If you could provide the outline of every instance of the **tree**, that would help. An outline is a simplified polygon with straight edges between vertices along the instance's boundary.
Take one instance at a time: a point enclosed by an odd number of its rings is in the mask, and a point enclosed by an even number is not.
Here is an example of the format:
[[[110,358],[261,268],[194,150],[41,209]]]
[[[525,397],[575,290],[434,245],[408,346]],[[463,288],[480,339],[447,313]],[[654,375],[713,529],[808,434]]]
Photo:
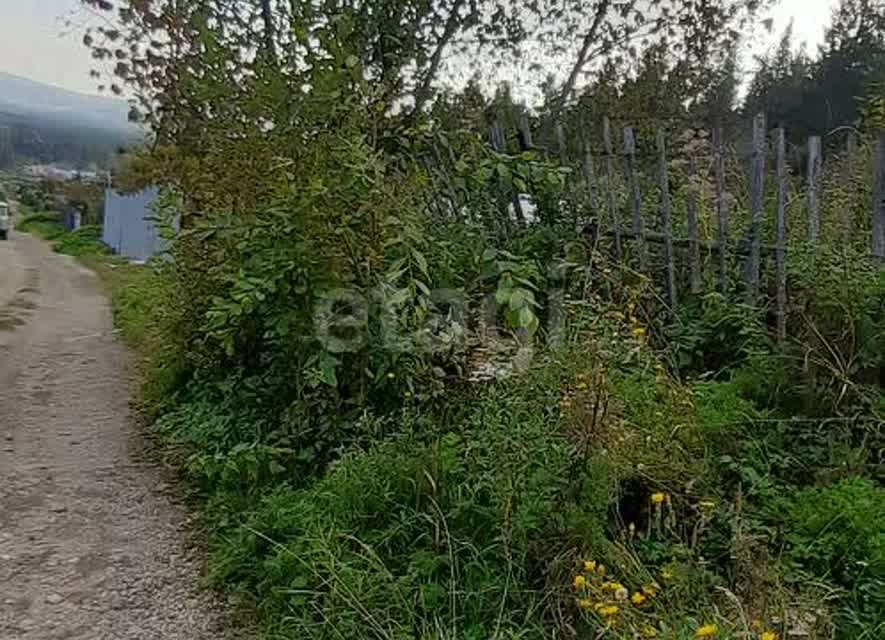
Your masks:
[[[759,68],[753,80],[744,105],[746,115],[764,111],[769,122],[786,128],[792,141],[800,145],[811,135],[822,135],[840,126],[851,125],[858,120],[860,103],[885,76],[885,3],[873,0],[844,0],[835,11],[816,61],[812,59],[803,51],[793,54],[791,27],[786,30],[776,51],[770,57],[759,59]]]

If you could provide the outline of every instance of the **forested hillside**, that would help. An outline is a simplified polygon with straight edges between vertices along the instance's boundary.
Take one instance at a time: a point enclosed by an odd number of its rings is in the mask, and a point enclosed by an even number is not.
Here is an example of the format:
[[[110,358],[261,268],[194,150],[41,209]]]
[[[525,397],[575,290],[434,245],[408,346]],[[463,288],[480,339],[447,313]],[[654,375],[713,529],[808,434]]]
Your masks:
[[[885,493],[882,486],[885,406],[885,98],[879,83],[885,42],[885,4],[871,0],[843,0],[820,51],[794,57],[788,45],[748,70],[738,63],[742,34],[759,27],[760,3],[752,0],[667,0],[662,2],[401,0],[190,3],[82,0],[109,18],[86,34],[97,61],[112,62],[153,133],[152,146],[133,159],[126,182],[163,187],[159,216],[168,226],[171,255],[115,287],[116,322],[142,355],[143,413],[201,501],[213,583],[254,613],[263,638],[491,639],[596,638],[875,640],[885,633]],[[738,100],[744,74],[756,74],[746,102]],[[526,91],[526,72],[539,90]]]
[[[93,164],[108,165],[120,147],[137,142],[141,139],[141,132],[128,121],[129,107],[125,101],[77,94],[0,72],[0,168],[11,166],[18,162],[59,163],[83,169]]]

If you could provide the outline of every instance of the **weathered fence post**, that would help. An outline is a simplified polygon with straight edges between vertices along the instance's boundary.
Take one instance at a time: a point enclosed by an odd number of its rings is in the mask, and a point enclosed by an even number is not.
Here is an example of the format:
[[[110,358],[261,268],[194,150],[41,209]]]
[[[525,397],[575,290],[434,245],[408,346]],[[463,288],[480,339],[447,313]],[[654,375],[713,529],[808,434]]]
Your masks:
[[[846,145],[843,181],[846,188],[853,193],[854,178],[856,169],[857,147],[857,136],[854,131],[850,131],[847,138]],[[844,246],[848,246],[852,239],[855,223],[853,217],[853,207],[845,205],[842,209],[842,217],[841,221],[842,227],[842,241]]]
[[[719,288],[724,295],[728,291],[728,204],[726,196],[724,133],[718,125],[714,130],[714,166],[716,189],[717,235],[717,241],[719,249]]]
[[[561,122],[557,122],[555,126],[555,132],[560,162],[564,166],[569,164],[569,160],[568,147],[563,126]]]
[[[496,119],[491,126],[491,138],[493,147],[498,154],[507,154],[506,143],[506,139],[500,121]],[[517,193],[512,193],[511,201],[514,208],[514,212],[517,222],[521,225],[525,223],[525,219],[521,204],[520,195]],[[506,194],[506,189],[500,177],[498,178],[500,190]],[[505,215],[506,223],[507,228],[510,224],[509,215]],[[507,198],[505,197],[505,203]]]
[[[689,181],[686,206],[687,210],[687,224],[689,239],[690,285],[691,294],[699,294],[703,288],[703,283],[701,269],[700,244],[698,218],[699,199],[698,194],[698,176],[696,159],[693,153],[689,159]]]
[[[613,228],[614,236],[614,256],[616,260],[620,260],[623,254],[622,239],[622,235],[619,212],[617,202],[615,184],[614,153],[612,139],[610,122],[608,117],[603,118],[603,135],[605,151],[605,156],[607,204]]]
[[[776,248],[775,252],[776,264],[776,284],[777,290],[776,299],[777,336],[782,343],[786,338],[786,305],[787,301],[786,282],[787,278],[786,265],[786,221],[787,175],[786,152],[786,138],[784,128],[779,128],[776,132],[776,165],[777,189]]]
[[[529,118],[528,113],[525,109],[521,109],[519,119],[518,128],[520,139],[520,144],[522,151],[532,150],[533,146],[533,140],[531,128],[531,124]]]
[[[879,132],[876,143],[874,162],[875,180],[871,246],[873,256],[885,261],[885,132]]]
[[[589,140],[585,139],[582,144],[583,146],[583,152],[581,169],[582,169],[583,184],[590,202],[590,206],[593,211],[597,213],[598,218],[597,223],[600,230],[604,229],[603,222],[599,213],[599,205],[596,188],[596,176],[591,144]]]
[[[677,304],[677,295],[672,230],[672,212],[669,185],[669,179],[667,162],[665,134],[663,128],[659,128],[657,134],[657,145],[659,157],[659,183],[661,194],[661,208],[662,224],[664,235],[667,283],[668,297],[672,312],[676,312]]]
[[[753,126],[752,153],[750,183],[750,208],[751,218],[749,255],[746,265],[746,296],[748,303],[755,304],[759,289],[761,254],[761,225],[764,212],[764,184],[766,133],[766,122],[764,114],[760,114],[754,118]]]
[[[820,232],[820,200],[819,193],[822,162],[822,148],[820,136],[811,136],[808,141],[808,156],[807,179],[808,203],[808,239],[810,243],[817,244]]]
[[[629,192],[628,196],[630,201],[632,212],[632,230],[637,246],[639,256],[640,270],[644,272],[647,268],[648,258],[641,209],[641,193],[638,179],[635,169],[635,159],[636,149],[634,133],[632,127],[625,127],[623,131],[623,137],[625,168]]]

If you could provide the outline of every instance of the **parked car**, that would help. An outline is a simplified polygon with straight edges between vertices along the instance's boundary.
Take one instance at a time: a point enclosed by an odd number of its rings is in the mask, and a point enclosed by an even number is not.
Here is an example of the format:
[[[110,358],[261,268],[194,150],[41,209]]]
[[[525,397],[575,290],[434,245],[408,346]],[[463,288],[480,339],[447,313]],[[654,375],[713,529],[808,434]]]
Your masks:
[[[11,226],[11,217],[9,205],[5,202],[0,201],[0,240],[7,240]]]

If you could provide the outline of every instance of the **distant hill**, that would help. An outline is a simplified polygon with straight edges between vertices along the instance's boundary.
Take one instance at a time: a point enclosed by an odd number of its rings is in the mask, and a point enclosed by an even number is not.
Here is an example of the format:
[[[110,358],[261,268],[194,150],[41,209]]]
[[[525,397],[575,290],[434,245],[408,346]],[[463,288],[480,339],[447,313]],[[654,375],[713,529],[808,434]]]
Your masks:
[[[130,144],[141,138],[141,131],[128,121],[129,105],[123,100],[81,94],[0,72],[0,167],[23,161],[56,162],[79,167],[94,163],[104,164],[119,146]]]

